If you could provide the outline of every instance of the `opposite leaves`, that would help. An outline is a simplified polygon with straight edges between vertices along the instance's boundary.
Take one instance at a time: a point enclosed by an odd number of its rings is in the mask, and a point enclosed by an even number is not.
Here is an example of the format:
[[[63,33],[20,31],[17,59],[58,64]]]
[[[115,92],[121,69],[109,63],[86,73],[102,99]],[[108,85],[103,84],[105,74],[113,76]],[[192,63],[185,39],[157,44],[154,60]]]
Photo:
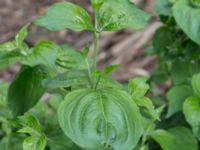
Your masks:
[[[133,149],[136,145],[142,133],[143,127],[141,120],[141,116],[138,109],[136,105],[129,95],[125,91],[109,88],[103,88],[98,90],[88,89],[82,89],[74,91],[68,94],[65,99],[61,104],[58,111],[58,116],[60,125],[64,132],[70,139],[83,148],[90,149],[99,149],[103,150],[106,149],[125,150],[129,150]]]

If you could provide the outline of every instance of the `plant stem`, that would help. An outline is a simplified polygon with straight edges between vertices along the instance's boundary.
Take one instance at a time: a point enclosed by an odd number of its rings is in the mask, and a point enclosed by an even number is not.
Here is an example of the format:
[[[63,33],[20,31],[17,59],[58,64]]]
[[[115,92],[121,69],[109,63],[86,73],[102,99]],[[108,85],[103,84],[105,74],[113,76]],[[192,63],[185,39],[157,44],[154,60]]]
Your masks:
[[[86,57],[85,61],[88,69],[87,68],[88,71],[89,83],[92,89],[93,85],[92,80],[92,76],[90,66],[88,61]]]
[[[97,81],[94,88],[96,90],[100,81],[101,77],[101,75],[99,75],[97,79]]]
[[[99,44],[98,46],[99,42],[99,33],[95,32],[94,33],[94,47],[93,56],[94,64],[93,68],[94,66],[94,71],[98,70],[97,69],[97,58],[98,48]]]

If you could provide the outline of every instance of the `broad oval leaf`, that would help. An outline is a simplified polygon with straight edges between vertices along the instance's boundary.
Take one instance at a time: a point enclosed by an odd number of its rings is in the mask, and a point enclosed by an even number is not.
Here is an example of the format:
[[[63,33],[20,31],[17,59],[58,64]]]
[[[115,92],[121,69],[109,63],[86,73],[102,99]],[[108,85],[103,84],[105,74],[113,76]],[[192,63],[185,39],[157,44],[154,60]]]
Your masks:
[[[50,30],[56,31],[66,29],[66,28],[69,29],[76,31],[89,30],[93,30],[93,28],[90,16],[89,15],[84,9],[78,6],[68,2],[61,2],[53,5],[49,8],[45,15],[40,17],[32,22],[35,24],[43,27],[44,27]]]
[[[59,75],[53,78],[45,79],[42,81],[42,83],[44,86],[52,89],[61,88],[71,87],[84,85],[88,85],[89,83],[88,73],[87,70],[70,70],[65,73]]]
[[[200,99],[195,97],[189,97],[189,99],[188,97],[184,103],[183,108],[183,110],[184,114],[187,121],[191,126],[195,135],[200,139],[200,117],[199,119],[200,113]]]
[[[194,7],[196,6],[191,5],[190,0],[178,0],[174,5],[172,11],[173,9],[173,14],[175,19],[177,23],[182,29],[189,37],[190,38],[195,42],[199,44],[200,44],[200,37],[199,39],[200,31],[200,8]]]
[[[13,81],[10,86],[8,90],[8,97],[7,99],[9,108],[10,108],[14,116],[21,115],[36,104],[40,98],[44,93],[45,92],[45,88],[41,86],[41,81],[44,79],[45,75],[43,71],[40,67],[33,67],[35,68],[27,67],[23,67],[19,73],[18,73]]]
[[[88,89],[82,89],[74,91],[68,94],[65,99],[61,104],[58,111],[58,116],[60,125],[66,135],[75,143],[83,148],[90,149],[102,149],[129,150],[133,149],[136,145],[142,133],[143,127],[141,120],[141,116],[138,109],[136,105],[132,100],[129,94],[121,90],[114,89],[110,88],[103,88],[98,90]]]
[[[173,127],[175,128],[171,128],[168,130],[167,131],[162,129],[156,130],[151,134],[151,137],[161,146],[162,150],[196,150],[198,149],[198,145],[196,140],[191,131],[190,130],[190,129],[183,127]]]
[[[194,93],[195,94],[199,97],[200,97],[200,73],[198,74],[193,75],[192,80],[192,85]]]
[[[101,4],[99,7],[98,12],[96,12],[98,25],[98,30],[101,31],[115,31],[126,28],[135,29],[140,29],[144,27],[146,25],[150,15],[143,11],[139,9],[129,0],[104,0],[98,3],[102,3]]]
[[[191,87],[187,85],[177,85],[179,86],[175,86],[169,90],[167,94],[167,98],[169,102],[167,103],[169,103],[167,117],[170,117],[171,116],[177,112],[181,110],[184,102],[187,97],[192,95],[193,93]]]

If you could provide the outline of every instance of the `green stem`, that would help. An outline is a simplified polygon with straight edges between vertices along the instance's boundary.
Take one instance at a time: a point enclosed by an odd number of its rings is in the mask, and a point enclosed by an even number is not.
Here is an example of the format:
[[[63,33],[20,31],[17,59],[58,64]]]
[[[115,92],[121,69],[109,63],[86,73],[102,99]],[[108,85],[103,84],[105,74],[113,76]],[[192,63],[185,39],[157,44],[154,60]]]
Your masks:
[[[94,89],[96,90],[100,81],[101,77],[101,75],[99,75],[96,83]]]
[[[93,56],[94,64],[93,68],[94,66],[94,71],[98,70],[97,69],[97,55],[98,51],[99,37],[99,33],[95,32],[94,35],[94,47]]]
[[[85,61],[87,66],[89,80],[89,83],[92,89],[93,86],[92,79],[92,76],[90,66],[88,61],[86,57]]]

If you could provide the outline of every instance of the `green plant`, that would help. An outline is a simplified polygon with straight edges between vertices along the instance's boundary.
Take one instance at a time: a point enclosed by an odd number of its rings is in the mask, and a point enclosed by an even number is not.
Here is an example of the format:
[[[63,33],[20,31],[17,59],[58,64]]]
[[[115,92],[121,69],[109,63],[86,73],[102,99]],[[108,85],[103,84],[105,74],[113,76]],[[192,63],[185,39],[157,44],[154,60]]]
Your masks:
[[[137,8],[133,3],[128,0],[91,0],[91,4],[94,14],[94,19],[81,7],[68,2],[57,3],[51,6],[44,15],[23,27],[18,33],[13,41],[2,43],[0,46],[0,69],[3,69],[12,64],[19,63],[23,65],[10,85],[1,82],[0,89],[0,148],[4,150],[87,150],[146,150],[151,149],[155,150],[159,149],[168,150],[198,150],[199,129],[198,112],[199,97],[200,93],[198,67],[198,50],[191,52],[192,47],[199,48],[196,32],[191,32],[191,24],[183,25],[186,22],[180,23],[177,18],[181,17],[178,10],[180,6],[189,4],[184,0],[184,3],[180,0],[174,2],[173,10],[174,14],[171,14],[171,2],[162,1],[158,1],[158,5],[161,11],[161,18],[166,25],[157,31],[153,40],[153,53],[160,55],[159,67],[163,69],[158,71],[150,79],[153,84],[161,78],[161,82],[171,79],[175,85],[171,89],[167,94],[169,101],[167,117],[173,119],[172,115],[181,110],[183,104],[183,111],[187,122],[183,118],[183,123],[169,124],[173,122],[162,118],[167,114],[163,110],[166,106],[160,105],[155,108],[153,102],[146,95],[149,89],[148,81],[149,77],[138,77],[130,80],[126,87],[111,78],[110,73],[118,67],[118,65],[111,65],[106,67],[102,70],[98,70],[96,65],[99,43],[98,43],[101,32],[110,31],[115,31],[126,28],[133,29],[140,29],[145,27],[150,15]],[[24,41],[28,33],[28,29],[30,25],[35,25],[47,28],[52,31],[57,31],[65,29],[69,29],[75,31],[80,31],[87,30],[92,32],[94,37],[93,57],[89,59],[88,54],[91,47],[87,44],[80,53],[67,45],[58,45],[50,41],[40,41],[30,48]],[[44,93],[49,93],[50,97],[47,101],[41,100]],[[188,5],[194,9],[199,9],[195,1],[191,1],[195,7]],[[176,25],[173,18],[177,19],[177,24],[181,24],[182,30]],[[187,121],[192,126],[192,130],[188,127]],[[191,40],[182,32],[184,31],[192,40]],[[173,34],[179,34],[178,38]],[[173,68],[174,64],[179,67]]]

